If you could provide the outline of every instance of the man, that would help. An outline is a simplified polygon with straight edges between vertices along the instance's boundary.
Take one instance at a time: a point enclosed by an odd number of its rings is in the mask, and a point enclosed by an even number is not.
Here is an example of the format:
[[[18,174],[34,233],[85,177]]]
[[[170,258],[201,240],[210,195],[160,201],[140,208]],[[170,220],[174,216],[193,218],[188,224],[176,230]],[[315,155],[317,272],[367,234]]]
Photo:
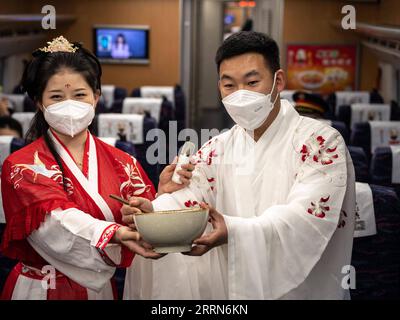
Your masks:
[[[226,110],[237,124],[227,132],[213,138],[200,149],[195,157],[197,163],[190,186],[171,194],[163,194],[151,203],[142,199],[132,199],[131,206],[123,207],[124,221],[132,225],[132,214],[138,208],[144,211],[186,208],[197,202],[206,202],[210,207],[212,229],[195,241],[191,252],[184,254],[170,254],[157,261],[136,260],[126,274],[125,299],[341,299],[348,297],[342,274],[343,267],[350,264],[354,224],[355,198],[354,169],[343,139],[336,130],[319,121],[300,116],[288,101],[279,99],[279,93],[285,88],[285,75],[279,65],[279,50],[275,41],[258,32],[239,32],[226,39],[216,54],[220,91]]]
[[[294,106],[300,115],[316,119],[324,119],[324,116],[328,110],[328,105],[326,101],[318,94],[309,93],[304,91],[296,91],[293,95]]]
[[[330,126],[336,129],[342,136],[346,142],[349,140],[349,136],[350,134],[348,129],[344,123],[340,121],[333,121],[325,118],[328,116],[329,106],[327,102],[323,99],[321,95],[307,92],[303,91],[296,91],[293,95],[294,106],[296,110],[301,116],[308,117],[312,118],[325,123]]]

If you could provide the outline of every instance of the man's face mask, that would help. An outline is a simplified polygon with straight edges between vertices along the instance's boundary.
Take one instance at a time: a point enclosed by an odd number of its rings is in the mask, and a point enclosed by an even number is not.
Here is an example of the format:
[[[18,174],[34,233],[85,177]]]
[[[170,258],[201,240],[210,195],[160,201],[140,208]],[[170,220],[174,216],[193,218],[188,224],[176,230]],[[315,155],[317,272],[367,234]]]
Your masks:
[[[225,97],[222,101],[227,111],[233,120],[241,127],[248,130],[253,131],[262,125],[272,110],[279,95],[277,93],[274,101],[271,101],[276,82],[276,74],[275,72],[273,86],[270,93],[268,95],[248,90],[240,89]]]

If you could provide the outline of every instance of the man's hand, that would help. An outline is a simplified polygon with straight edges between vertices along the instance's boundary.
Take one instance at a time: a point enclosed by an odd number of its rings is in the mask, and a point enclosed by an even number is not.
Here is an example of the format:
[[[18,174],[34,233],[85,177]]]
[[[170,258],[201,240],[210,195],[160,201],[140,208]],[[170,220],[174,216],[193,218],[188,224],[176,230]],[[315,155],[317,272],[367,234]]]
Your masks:
[[[192,173],[191,172],[195,169],[195,165],[191,163],[181,166],[182,169],[176,172],[180,175],[180,179],[183,184],[178,184],[172,181],[172,177],[176,167],[176,163],[177,158],[175,158],[174,162],[164,168],[160,175],[158,189],[158,195],[165,193],[171,193],[181,189],[189,185],[192,177]]]
[[[111,241],[114,243],[117,243],[126,246],[129,250],[146,258],[154,259],[158,259],[164,256],[164,255],[154,252],[152,246],[141,239],[141,237],[139,233],[125,226],[121,226],[115,233]]]
[[[122,221],[131,228],[135,230],[136,230],[136,228],[134,220],[134,216],[135,214],[139,214],[143,212],[153,212],[153,206],[150,200],[140,197],[131,197],[129,200],[129,205],[124,205],[121,207]]]
[[[213,208],[209,206],[209,214],[210,218],[209,220],[213,226],[213,230],[209,233],[193,241],[195,245],[190,252],[184,253],[182,254],[193,256],[201,256],[213,248],[227,243],[228,239],[228,231],[223,216],[219,213]],[[202,208],[207,208],[208,206],[204,204],[200,204]]]

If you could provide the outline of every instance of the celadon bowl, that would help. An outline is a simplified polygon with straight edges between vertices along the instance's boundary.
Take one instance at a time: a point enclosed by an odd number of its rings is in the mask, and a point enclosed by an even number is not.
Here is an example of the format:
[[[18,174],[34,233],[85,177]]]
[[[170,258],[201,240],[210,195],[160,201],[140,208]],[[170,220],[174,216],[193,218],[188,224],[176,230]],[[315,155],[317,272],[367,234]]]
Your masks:
[[[209,209],[197,208],[191,208],[189,209],[163,211],[159,211],[148,213],[142,213],[134,216],[136,227],[138,231],[144,240],[153,246],[155,252],[160,253],[168,253],[187,252],[191,250],[192,242],[203,234],[207,224],[209,213]]]

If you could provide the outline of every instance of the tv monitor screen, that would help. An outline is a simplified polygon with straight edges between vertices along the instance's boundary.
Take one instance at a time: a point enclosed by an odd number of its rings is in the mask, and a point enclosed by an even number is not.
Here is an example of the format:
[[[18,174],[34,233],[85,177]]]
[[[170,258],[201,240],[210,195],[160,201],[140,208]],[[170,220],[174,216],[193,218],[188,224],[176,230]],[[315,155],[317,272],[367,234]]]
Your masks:
[[[94,50],[97,57],[99,58],[100,62],[113,63],[136,63],[145,64],[149,63],[149,26],[95,26],[93,30],[94,36]]]

